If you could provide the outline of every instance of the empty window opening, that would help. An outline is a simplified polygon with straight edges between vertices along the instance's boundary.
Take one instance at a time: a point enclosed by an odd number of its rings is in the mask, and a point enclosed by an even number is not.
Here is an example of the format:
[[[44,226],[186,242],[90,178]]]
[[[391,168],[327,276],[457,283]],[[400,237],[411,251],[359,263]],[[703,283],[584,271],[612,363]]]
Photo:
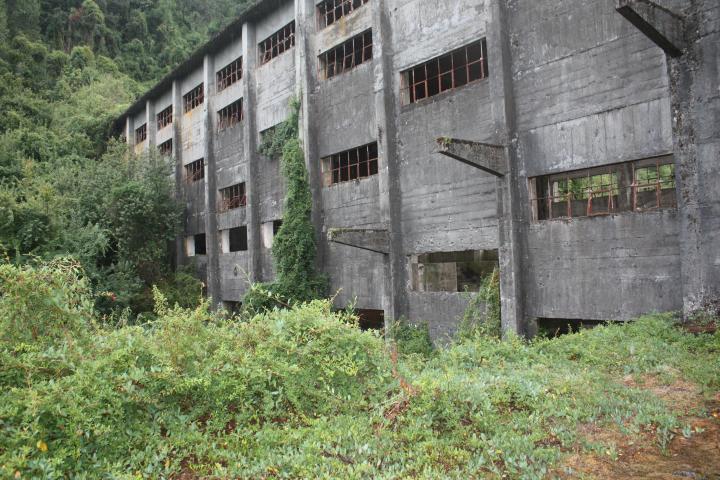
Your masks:
[[[242,98],[218,111],[217,128],[220,131],[231,127],[239,123],[243,120],[243,100]]]
[[[539,220],[596,216],[632,211],[645,211],[676,207],[676,195],[674,166],[672,155],[648,159],[533,178],[530,184],[535,193],[533,201],[534,219]]]
[[[479,250],[477,251],[439,252],[418,255],[411,260],[412,282],[412,290],[424,292],[476,292],[480,290],[483,280],[497,269],[499,265],[498,250]]]
[[[402,87],[401,96],[403,104],[410,104],[462,86],[467,84],[487,78],[488,72],[486,39],[480,40],[402,72]]]
[[[270,36],[259,44],[259,56],[261,64],[264,64],[295,46],[295,22],[294,20]]]
[[[328,79],[353,68],[372,59],[373,55],[373,43],[371,30],[367,30],[324,53],[319,56],[320,74],[322,78]]]
[[[222,91],[240,80],[242,77],[243,72],[242,57],[240,57],[224,67],[216,73],[217,92]]]
[[[185,177],[186,183],[192,183],[204,179],[204,157],[189,164],[185,165]]]
[[[238,227],[229,229],[229,251],[231,252],[248,251],[247,226],[242,226]]]
[[[384,330],[385,325],[384,316],[384,310],[362,309],[356,309],[355,312],[359,319],[359,325],[360,329],[365,331],[370,330]]]
[[[158,145],[158,151],[161,156],[171,156],[173,153],[173,141],[174,140],[170,139]]]
[[[335,23],[341,18],[348,15],[369,1],[370,0],[325,0],[317,5],[318,23],[319,30],[325,28]]]
[[[247,202],[245,183],[244,182],[220,189],[220,211],[222,212],[246,206]]]
[[[278,233],[282,224],[282,220],[275,220],[271,221],[265,222],[261,224],[261,234],[262,244],[263,248],[268,249],[273,248],[274,238]]]
[[[325,183],[328,185],[365,178],[378,173],[378,147],[376,142],[335,154],[323,159],[323,168],[325,172]]]
[[[233,315],[239,314],[242,308],[242,302],[238,301],[223,301],[223,308],[228,314]]]
[[[193,235],[192,240],[193,238],[192,245],[193,247],[191,256],[196,255],[206,255],[206,235],[203,233],[199,234]]]
[[[565,334],[576,333],[582,330],[591,329],[599,325],[603,325],[616,322],[611,322],[598,320],[565,319],[547,318],[537,318],[538,332],[538,337],[555,338]]]
[[[141,143],[147,139],[147,124],[144,124],[135,130],[135,141],[136,145]]]
[[[199,106],[203,104],[204,100],[204,84],[202,83],[183,96],[183,100],[184,110],[185,113],[189,112]]]
[[[173,107],[169,105],[169,107],[161,111],[157,116],[157,129],[160,130],[167,126],[171,125],[173,121]]]
[[[272,223],[272,230],[273,236],[276,236],[280,230],[281,226],[282,226],[283,222],[282,220],[274,220]]]

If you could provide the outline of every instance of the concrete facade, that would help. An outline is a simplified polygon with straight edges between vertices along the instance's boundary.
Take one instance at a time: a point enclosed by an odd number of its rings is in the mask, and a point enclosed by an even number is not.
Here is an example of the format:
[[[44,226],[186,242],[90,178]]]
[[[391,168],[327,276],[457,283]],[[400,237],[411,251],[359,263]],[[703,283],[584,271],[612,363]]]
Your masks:
[[[357,309],[384,310],[386,319],[406,317],[415,322],[427,321],[436,340],[452,334],[468,302],[466,293],[433,287],[417,289],[418,258],[452,258],[418,268],[451,276],[463,269],[462,252],[498,251],[504,328],[532,336],[540,319],[626,320],[651,311],[692,311],[717,304],[720,294],[720,6],[716,0],[456,0],[370,0],[328,27],[320,28],[317,0],[260,1],[138,101],[117,121],[131,145],[135,143],[135,130],[146,122],[148,139],[133,147],[138,154],[173,138],[178,196],[186,206],[185,237],[205,233],[206,254],[188,256],[186,238],[178,241],[178,262],[195,264],[215,302],[240,302],[251,281],[270,281],[274,275],[270,249],[273,222],[282,219],[284,184],[278,160],[257,153],[262,133],[288,118],[290,98],[301,99],[301,133],[312,189],[319,267],[328,275],[338,308],[354,301]],[[655,158],[673,158],[676,206],[560,219],[539,220],[533,185],[551,175]],[[487,76],[414,103],[405,101],[406,70],[484,39]],[[327,80],[320,72],[320,55],[367,30],[372,30],[373,58]],[[377,142],[378,172],[365,177],[328,185],[327,157]],[[294,20],[295,46],[264,64],[259,57],[259,43]],[[223,231],[247,225],[247,251],[222,253]],[[218,92],[215,72],[242,56],[242,80]],[[221,189],[245,182],[246,205],[226,211],[220,210]],[[243,98],[243,121],[218,131],[217,111]],[[184,114],[183,96],[203,82],[204,103]],[[204,179],[186,183],[185,165],[204,158]],[[157,130],[155,115],[173,104],[174,125]],[[437,139],[462,139],[450,146]]]

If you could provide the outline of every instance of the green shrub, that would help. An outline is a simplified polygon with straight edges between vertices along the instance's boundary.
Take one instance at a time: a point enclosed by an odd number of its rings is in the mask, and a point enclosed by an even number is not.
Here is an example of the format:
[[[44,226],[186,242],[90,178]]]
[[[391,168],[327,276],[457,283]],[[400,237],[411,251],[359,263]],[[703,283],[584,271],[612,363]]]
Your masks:
[[[501,326],[501,311],[500,280],[499,269],[495,269],[491,275],[485,277],[482,282],[479,292],[475,295],[469,296],[469,302],[457,331],[456,338],[461,339],[466,339],[471,338],[477,335],[484,335],[498,338],[502,335]]]

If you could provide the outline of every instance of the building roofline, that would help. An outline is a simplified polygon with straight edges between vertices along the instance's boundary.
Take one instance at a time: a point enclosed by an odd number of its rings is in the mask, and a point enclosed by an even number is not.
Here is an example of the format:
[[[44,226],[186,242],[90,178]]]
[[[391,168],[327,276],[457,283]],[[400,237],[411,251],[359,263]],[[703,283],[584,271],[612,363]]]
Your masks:
[[[190,57],[176,67],[130,105],[113,123],[112,132],[118,132],[123,129],[122,120],[144,110],[147,101],[160,96],[172,87],[174,81],[187,75],[203,64],[205,55],[216,52],[233,40],[242,36],[242,28],[244,23],[262,16],[281,5],[285,0],[251,0],[248,6],[230,24],[193,52]]]

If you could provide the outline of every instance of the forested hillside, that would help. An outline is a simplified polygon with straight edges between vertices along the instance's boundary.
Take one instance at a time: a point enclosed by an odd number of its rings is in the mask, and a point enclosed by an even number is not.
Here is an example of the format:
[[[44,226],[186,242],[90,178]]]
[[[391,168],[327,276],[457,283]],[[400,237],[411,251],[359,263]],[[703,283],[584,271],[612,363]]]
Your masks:
[[[177,230],[179,212],[171,197],[166,179],[167,167],[160,158],[139,162],[124,155],[124,146],[107,143],[110,122],[146,89],[237,15],[247,2],[232,0],[0,0],[0,255],[20,264],[67,254],[79,258],[97,290],[108,292],[96,305],[107,312],[130,307],[136,312],[150,310],[149,286],[154,283],[195,287],[189,276],[173,276],[169,271],[168,245]]]

